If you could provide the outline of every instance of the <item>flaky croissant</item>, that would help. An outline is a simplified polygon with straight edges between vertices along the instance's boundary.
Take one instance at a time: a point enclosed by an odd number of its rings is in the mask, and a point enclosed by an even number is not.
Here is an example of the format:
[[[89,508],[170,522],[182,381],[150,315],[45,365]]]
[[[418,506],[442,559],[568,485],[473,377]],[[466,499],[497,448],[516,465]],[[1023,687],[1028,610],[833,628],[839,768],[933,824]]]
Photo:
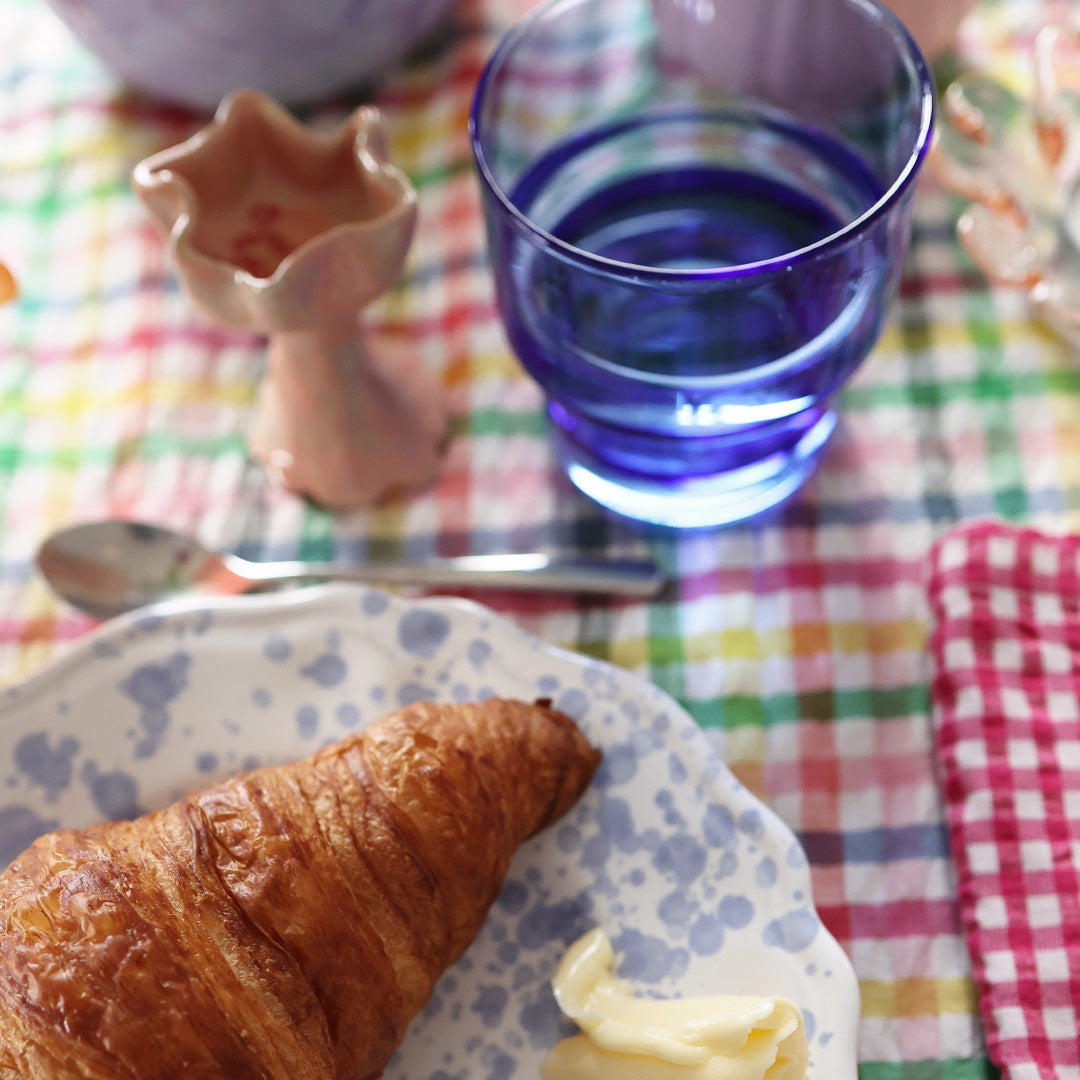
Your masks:
[[[0,875],[0,1080],[359,1080],[380,1075],[444,969],[458,958],[477,934],[519,844],[569,809],[588,783],[600,759],[571,720],[544,703],[493,700],[471,705],[414,704],[297,764],[243,773],[136,820],[52,833],[38,840]]]

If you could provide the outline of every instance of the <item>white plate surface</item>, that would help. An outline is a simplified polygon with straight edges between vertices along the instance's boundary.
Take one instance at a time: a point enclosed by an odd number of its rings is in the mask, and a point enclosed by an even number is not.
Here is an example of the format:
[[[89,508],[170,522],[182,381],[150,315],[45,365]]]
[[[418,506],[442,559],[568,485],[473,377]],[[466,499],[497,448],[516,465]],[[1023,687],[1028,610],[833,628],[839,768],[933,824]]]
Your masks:
[[[597,923],[611,933],[622,973],[647,994],[751,993],[788,995],[804,1011],[811,1045],[811,1076],[820,1080],[855,1080],[859,990],[851,965],[814,910],[804,852],[789,829],[734,778],[689,716],[661,690],[622,669],[548,646],[479,606],[455,600],[404,601],[361,586],[332,585],[288,593],[162,607],[105,624],[54,665],[0,695],[0,867],[45,830],[145,812],[237,769],[295,759],[416,699],[475,700],[493,695],[554,699],[604,752],[605,760],[591,788],[565,818],[519,850],[500,898],[470,951],[446,974],[385,1075],[390,1080],[527,1080],[555,1040],[571,1031],[559,1021],[549,978],[567,944]]]

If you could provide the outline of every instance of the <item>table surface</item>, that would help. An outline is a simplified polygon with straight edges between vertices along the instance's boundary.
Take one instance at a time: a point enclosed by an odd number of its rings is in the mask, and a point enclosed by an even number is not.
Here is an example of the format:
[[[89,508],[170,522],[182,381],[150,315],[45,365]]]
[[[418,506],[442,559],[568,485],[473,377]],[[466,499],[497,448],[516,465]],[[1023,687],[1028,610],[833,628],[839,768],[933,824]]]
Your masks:
[[[374,96],[388,122],[392,156],[419,188],[421,220],[404,281],[372,314],[381,331],[413,344],[443,380],[455,412],[451,452],[434,488],[408,499],[336,518],[276,489],[246,456],[244,432],[265,358],[264,341],[208,324],[182,296],[162,243],[130,189],[129,171],[141,157],[187,136],[207,119],[143,101],[123,91],[38,0],[6,0],[0,38],[0,252],[19,280],[20,299],[0,312],[0,681],[15,681],[66,650],[95,624],[57,601],[33,571],[33,552],[47,532],[72,521],[116,514],[164,522],[255,558],[449,554],[525,549],[655,555],[674,576],[670,591],[650,604],[491,594],[481,599],[539,637],[645,674],[680,701],[713,738],[736,774],[790,824],[807,847],[820,915],[854,962],[862,988],[861,1074],[870,1080],[988,1075],[935,772],[927,661],[926,551],[937,536],[958,521],[989,515],[1064,531],[1080,523],[1080,370],[1077,352],[1031,321],[1020,293],[989,287],[953,238],[958,202],[924,174],[905,277],[885,335],[842,397],[842,421],[815,479],[796,501],[768,520],[715,533],[649,538],[601,513],[571,488],[552,463],[538,391],[519,369],[496,317],[466,127],[471,90],[493,41],[515,12],[499,0],[461,0],[444,39],[386,81]],[[994,64],[1022,80],[1024,47],[1052,7],[1038,0],[986,0],[961,31],[960,62]],[[343,116],[344,103],[327,103],[312,120]]]

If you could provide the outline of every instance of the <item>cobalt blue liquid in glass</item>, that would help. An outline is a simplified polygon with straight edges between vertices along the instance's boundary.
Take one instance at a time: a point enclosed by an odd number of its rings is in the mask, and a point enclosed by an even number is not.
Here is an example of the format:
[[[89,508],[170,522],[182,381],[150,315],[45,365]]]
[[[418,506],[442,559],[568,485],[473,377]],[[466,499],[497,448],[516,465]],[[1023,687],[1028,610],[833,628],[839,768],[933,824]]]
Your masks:
[[[578,133],[527,166],[510,193],[510,201],[541,233],[489,209],[489,229],[499,302],[512,344],[523,364],[545,389],[558,451],[574,482],[599,501],[630,516],[672,525],[714,525],[746,516],[784,498],[804,483],[835,423],[830,399],[877,339],[886,296],[894,285],[884,222],[836,242],[835,236],[869,211],[884,193],[875,173],[846,144],[773,111],[742,105],[725,111],[655,110]]]

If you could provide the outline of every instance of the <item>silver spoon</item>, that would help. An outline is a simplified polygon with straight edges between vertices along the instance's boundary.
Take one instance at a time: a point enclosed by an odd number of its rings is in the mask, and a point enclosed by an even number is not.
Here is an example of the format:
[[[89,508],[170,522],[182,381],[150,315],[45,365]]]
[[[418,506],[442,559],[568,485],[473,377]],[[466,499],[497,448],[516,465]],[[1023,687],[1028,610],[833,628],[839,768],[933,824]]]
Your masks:
[[[651,561],[623,559],[560,559],[539,553],[482,555],[409,561],[378,561],[357,565],[304,561],[254,562],[232,554],[208,552],[196,539],[160,526],[120,520],[107,520],[73,526],[50,536],[37,552],[37,567],[55,591],[74,606],[102,620],[142,606],[192,592],[211,594],[239,594],[261,586],[316,580],[347,580],[372,584],[438,588],[485,588],[612,595],[645,598],[655,595],[666,581],[661,570]]]

